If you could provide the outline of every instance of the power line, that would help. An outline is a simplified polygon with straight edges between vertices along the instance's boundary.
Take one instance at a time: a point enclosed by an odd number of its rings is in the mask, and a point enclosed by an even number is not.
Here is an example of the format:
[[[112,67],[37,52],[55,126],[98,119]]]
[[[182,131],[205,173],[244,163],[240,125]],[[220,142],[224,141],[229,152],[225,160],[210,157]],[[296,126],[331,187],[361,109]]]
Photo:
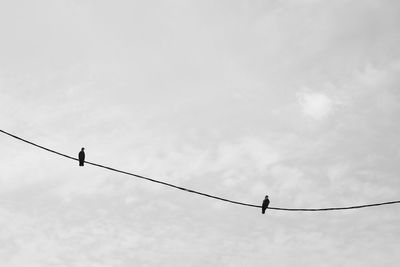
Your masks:
[[[88,164],[120,173],[149,181],[167,186],[184,191],[219,200],[239,205],[257,208],[261,208],[261,206],[232,200],[212,195],[189,189],[151,178],[140,175],[117,169],[99,164],[86,161],[84,163]],[[268,209],[287,211],[326,211],[341,210],[356,209],[372,207],[386,205],[396,204],[400,204],[400,200],[396,200],[398,201],[393,201],[360,205],[343,207],[316,208],[288,208],[272,207],[268,207]],[[73,160],[79,161],[78,159],[45,147],[29,141],[5,131],[0,129],[0,132],[16,139],[24,142],[47,151],[67,158]]]

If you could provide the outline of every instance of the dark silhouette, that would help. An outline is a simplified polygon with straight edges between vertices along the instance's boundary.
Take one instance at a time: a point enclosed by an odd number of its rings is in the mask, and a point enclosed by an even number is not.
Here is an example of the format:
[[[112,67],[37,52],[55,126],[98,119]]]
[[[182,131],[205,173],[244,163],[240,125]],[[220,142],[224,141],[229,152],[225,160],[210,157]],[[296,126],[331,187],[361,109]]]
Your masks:
[[[83,147],[79,153],[78,158],[79,156],[79,166],[84,166],[85,156],[84,148]]]
[[[270,202],[268,198],[268,195],[266,195],[264,201],[263,199],[262,208],[262,214],[265,214],[265,212],[268,207]]]

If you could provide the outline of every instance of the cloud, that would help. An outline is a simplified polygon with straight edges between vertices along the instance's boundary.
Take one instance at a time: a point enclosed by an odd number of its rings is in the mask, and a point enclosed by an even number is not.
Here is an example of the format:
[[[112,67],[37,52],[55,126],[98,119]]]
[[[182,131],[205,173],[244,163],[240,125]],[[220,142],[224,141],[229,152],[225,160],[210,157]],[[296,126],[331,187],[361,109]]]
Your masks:
[[[260,203],[266,193],[271,196],[271,205],[283,207],[315,207],[340,206],[393,199],[398,195],[399,151],[399,65],[389,63],[399,59],[399,3],[385,1],[354,2],[300,1],[249,2],[233,1],[215,4],[188,1],[183,4],[113,3],[90,2],[70,4],[45,2],[37,8],[12,3],[2,4],[0,10],[4,40],[0,54],[0,111],[4,130],[74,156],[83,144],[87,149],[88,160],[159,179],[189,188],[248,203]],[[81,169],[73,162],[4,137],[1,141],[0,189],[1,205],[9,208],[0,210],[0,266],[159,266],[293,266],[396,266],[400,256],[395,251],[400,235],[395,226],[400,219],[393,206],[353,211],[325,213],[289,213],[272,210],[264,217],[259,210],[207,199],[90,166]],[[305,121],[317,126],[304,128]]]
[[[325,118],[331,114],[333,110],[333,103],[331,99],[325,94],[317,92],[304,92],[298,94],[298,101],[304,114],[305,115],[315,120],[321,120]]]

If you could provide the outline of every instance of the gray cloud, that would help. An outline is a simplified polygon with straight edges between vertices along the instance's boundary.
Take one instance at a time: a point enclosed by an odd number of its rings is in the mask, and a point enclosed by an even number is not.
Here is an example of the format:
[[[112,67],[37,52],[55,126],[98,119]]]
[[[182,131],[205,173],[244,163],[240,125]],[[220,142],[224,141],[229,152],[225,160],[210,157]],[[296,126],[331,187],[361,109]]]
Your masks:
[[[149,176],[201,191],[256,204],[268,193],[274,206],[291,207],[341,206],[391,200],[399,196],[399,90],[399,4],[388,1],[366,1],[362,3],[347,1],[263,1],[241,2],[183,1],[151,2],[63,1],[15,2],[5,1],[0,4],[0,115],[3,128],[35,142],[74,156],[82,146],[86,147],[88,160]],[[394,206],[332,213],[287,213],[271,210],[263,217],[257,209],[236,206],[174,190],[89,166],[78,168],[76,163],[36,149],[2,135],[0,139],[0,218],[1,266],[8,266],[220,266],[396,266],[399,259],[396,249],[400,234],[395,226],[399,219]]]

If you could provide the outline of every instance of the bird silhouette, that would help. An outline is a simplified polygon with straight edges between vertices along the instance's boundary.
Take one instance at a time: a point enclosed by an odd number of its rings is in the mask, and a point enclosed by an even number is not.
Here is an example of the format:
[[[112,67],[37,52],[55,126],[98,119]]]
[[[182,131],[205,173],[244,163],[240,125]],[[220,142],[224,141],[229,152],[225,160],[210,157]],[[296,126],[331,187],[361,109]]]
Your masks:
[[[264,201],[263,199],[262,208],[262,214],[265,214],[265,212],[269,205],[270,201],[268,198],[268,195],[266,195]]]
[[[78,155],[79,161],[79,166],[84,166],[85,156],[84,148],[81,148],[81,150]]]

